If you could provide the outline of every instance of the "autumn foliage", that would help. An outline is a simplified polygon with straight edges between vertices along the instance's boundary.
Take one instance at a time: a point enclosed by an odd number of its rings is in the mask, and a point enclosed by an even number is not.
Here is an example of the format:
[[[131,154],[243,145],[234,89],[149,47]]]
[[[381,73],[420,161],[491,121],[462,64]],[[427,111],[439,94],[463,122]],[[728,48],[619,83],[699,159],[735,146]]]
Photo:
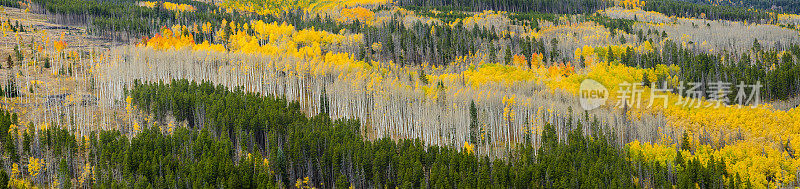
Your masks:
[[[655,11],[654,4],[675,8],[683,5],[661,0],[593,0],[496,2],[479,1],[303,0],[225,0],[214,5],[201,2],[180,3],[152,1],[132,2],[136,19],[115,22],[110,19],[130,19],[116,14],[110,18],[95,16],[92,23],[118,29],[117,24],[130,24],[144,29],[117,33],[134,35],[136,44],[84,50],[82,40],[51,40],[46,32],[27,32],[11,21],[1,23],[4,34],[13,33],[14,50],[7,59],[8,77],[0,89],[3,108],[23,116],[22,121],[0,111],[0,136],[11,177],[7,184],[12,187],[51,186],[101,187],[134,178],[131,188],[170,187],[190,182],[192,188],[270,186],[358,188],[488,188],[492,186],[507,188],[572,188],[576,182],[599,188],[701,188],[732,187],[777,188],[798,186],[800,160],[795,152],[800,146],[800,110],[796,94],[800,81],[800,36],[797,32],[800,16],[763,10],[709,9],[705,7]],[[764,83],[767,105],[731,104],[709,98],[718,91],[703,88],[703,96],[681,94],[689,82],[710,82],[716,80]],[[588,78],[608,89],[606,101],[596,110],[581,106],[581,86]],[[70,146],[63,151],[79,158],[65,158],[63,169],[71,174],[57,173],[62,150],[52,149],[51,135]],[[640,88],[637,101],[621,96],[627,85]],[[125,155],[138,161],[119,161],[106,153]],[[597,3],[590,8],[564,10],[581,3]],[[107,3],[85,12],[110,12]],[[745,21],[705,19],[731,16]],[[214,164],[222,171],[205,169]],[[29,8],[31,1],[16,3]],[[534,4],[518,7],[521,2]]]

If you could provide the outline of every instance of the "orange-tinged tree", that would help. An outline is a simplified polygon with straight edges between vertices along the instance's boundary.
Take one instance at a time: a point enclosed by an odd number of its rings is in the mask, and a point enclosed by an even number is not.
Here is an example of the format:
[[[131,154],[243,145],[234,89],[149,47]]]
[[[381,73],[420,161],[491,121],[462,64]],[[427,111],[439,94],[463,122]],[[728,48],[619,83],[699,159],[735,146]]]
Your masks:
[[[528,67],[528,63],[525,56],[523,55],[521,55],[515,54],[512,59],[512,62],[514,66],[521,68],[526,68]]]
[[[62,40],[58,40],[60,41],[54,42],[54,47],[58,52],[62,52],[67,46],[67,44]]]
[[[367,9],[360,6],[359,7],[351,8],[346,8],[341,10],[341,16],[347,19],[345,20],[348,21],[352,21],[357,19],[358,20],[366,23],[371,25],[372,21],[373,23],[375,13]]]

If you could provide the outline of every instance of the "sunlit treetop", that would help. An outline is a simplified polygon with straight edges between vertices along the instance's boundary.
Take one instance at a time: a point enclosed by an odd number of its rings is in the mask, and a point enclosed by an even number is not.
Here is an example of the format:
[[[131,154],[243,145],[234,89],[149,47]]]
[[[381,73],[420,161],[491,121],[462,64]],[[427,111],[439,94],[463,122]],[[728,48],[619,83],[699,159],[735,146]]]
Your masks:
[[[643,0],[618,0],[614,2],[617,4],[615,5],[629,9],[638,9],[644,6],[645,5],[645,1]]]
[[[181,4],[169,2],[164,2],[160,4],[165,9],[177,12],[192,12],[196,10],[192,5],[185,4]],[[139,4],[137,5],[144,7],[152,8],[156,8],[159,4],[159,2],[149,1],[142,1],[137,3]]]
[[[351,22],[355,20],[358,20],[369,25],[371,25],[374,21],[375,17],[375,13],[367,9],[360,6],[353,8],[345,8],[341,9],[340,14],[341,18],[338,19],[338,21],[343,22]]]
[[[307,0],[303,1],[287,0],[269,0],[265,1],[261,0],[226,0],[219,4],[229,12],[236,11],[244,13],[253,13],[261,15],[267,15],[280,16],[282,12],[298,9],[317,14],[326,14],[332,11],[338,11],[343,8],[362,6],[366,6],[371,7],[391,3],[391,0]]]
[[[196,10],[193,6],[186,4],[179,4],[168,2],[164,2],[163,4],[164,8],[170,10],[180,12],[187,11],[191,12]]]

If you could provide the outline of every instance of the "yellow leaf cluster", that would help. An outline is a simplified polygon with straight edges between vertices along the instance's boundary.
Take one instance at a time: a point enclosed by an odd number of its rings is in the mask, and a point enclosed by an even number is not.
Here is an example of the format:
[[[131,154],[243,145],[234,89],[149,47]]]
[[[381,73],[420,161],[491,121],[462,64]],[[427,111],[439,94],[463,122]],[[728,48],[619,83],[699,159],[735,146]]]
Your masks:
[[[310,185],[309,186],[310,181],[309,177],[303,177],[305,178],[301,179],[298,178],[295,184],[295,187],[299,189],[305,189],[316,188]]]
[[[473,154],[474,152],[474,145],[469,143],[465,141],[463,147],[468,154]]]
[[[187,12],[192,12],[196,10],[196,8],[191,5],[168,2],[163,2],[162,4],[163,8],[169,10],[177,12],[184,12],[189,11]],[[141,1],[137,3],[140,6],[150,8],[156,8],[158,4],[158,2],[150,1]]]
[[[372,25],[371,24],[375,18],[375,13],[367,9],[360,6],[353,8],[346,8],[342,9],[340,13],[343,18],[347,19],[342,21],[352,21],[357,19],[358,20],[367,23],[368,25]]]
[[[642,7],[645,5],[645,1],[643,0],[618,0],[617,3],[617,5],[628,9],[637,9]]]
[[[54,42],[54,46],[55,48],[58,52],[62,52],[67,46],[67,45],[63,40],[59,40],[61,41]]]
[[[531,55],[531,59],[530,64],[532,68],[536,68],[540,67],[542,62],[543,62],[544,56],[538,53],[534,53]]]
[[[81,185],[87,181],[89,181],[93,180],[93,177],[91,176],[94,171],[94,166],[92,166],[88,163],[86,163],[83,168],[82,170],[83,170],[81,174],[78,179],[79,186],[80,185]]]
[[[185,11],[192,12],[196,10],[193,6],[186,4],[180,4],[169,2],[164,2],[163,5],[164,8],[168,10],[179,12],[183,12]]]
[[[325,14],[334,11],[338,11],[345,7],[368,6],[374,7],[392,2],[389,0],[310,0],[304,1],[282,0],[269,1],[257,0],[227,0],[220,4],[221,8],[225,8],[228,12],[235,11],[242,13],[253,13],[261,15],[266,15],[281,16],[281,13],[292,10],[298,9],[313,14]]]
[[[509,122],[513,122],[516,114],[514,111],[513,107],[516,105],[515,98],[516,100],[516,95],[512,95],[511,97],[505,96],[503,98],[502,103],[505,105],[503,115],[503,119]]]
[[[312,29],[304,29],[295,33],[292,37],[292,39],[295,43],[302,44],[310,45],[316,43],[326,44],[337,43],[344,41],[344,36],[340,35],[331,34],[325,31],[319,31]]]
[[[41,159],[36,158],[32,157],[29,157],[28,166],[28,170],[30,175],[35,178],[40,172],[43,167],[42,168],[43,163]]]
[[[13,163],[12,165],[11,176],[13,178],[15,178],[21,175],[18,174],[20,174],[19,165],[17,163]]]
[[[524,68],[522,69],[527,68],[528,63],[525,56],[523,55],[521,55],[515,54],[512,59],[512,64],[517,67]]]
[[[494,64],[484,64],[476,68],[474,68],[464,71],[463,74],[468,83],[474,88],[477,88],[487,83],[493,82],[494,83],[500,83],[510,85],[517,82],[524,81],[530,81],[536,78],[538,76],[535,73],[521,69],[517,67]]]
[[[194,39],[191,34],[186,35],[182,34],[186,31],[186,26],[180,26],[176,25],[171,28],[163,27],[160,34],[157,34],[153,37],[149,39],[146,39],[144,44],[140,44],[148,47],[160,50],[165,50],[172,49],[179,50],[185,48],[191,47],[195,45]]]
[[[141,1],[143,2],[139,2],[139,5],[144,7],[151,8],[155,8],[157,3],[158,2],[145,1]]]

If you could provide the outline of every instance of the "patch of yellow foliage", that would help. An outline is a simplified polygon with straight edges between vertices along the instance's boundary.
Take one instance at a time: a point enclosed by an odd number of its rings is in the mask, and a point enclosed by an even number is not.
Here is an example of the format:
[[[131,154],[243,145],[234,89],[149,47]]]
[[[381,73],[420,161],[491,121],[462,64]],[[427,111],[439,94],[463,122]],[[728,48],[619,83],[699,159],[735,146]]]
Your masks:
[[[698,145],[694,144],[694,153],[686,150],[678,150],[675,144],[642,143],[635,141],[627,145],[631,157],[640,159],[646,161],[664,164],[672,161],[676,158],[677,152],[680,152],[682,157],[687,160],[696,158],[704,165],[712,157],[717,161],[724,160],[727,171],[733,175],[740,174],[744,179],[748,179],[756,188],[774,188],[778,186],[778,183],[789,183],[793,182],[797,179],[794,174],[800,166],[800,160],[795,158],[791,158],[787,152],[782,152],[772,147],[763,145],[753,141],[740,141],[717,150],[707,145]],[[775,178],[772,182],[768,182],[767,177]]]
[[[338,21],[343,22],[350,22],[356,20],[358,20],[367,24],[371,26],[374,21],[375,17],[375,13],[367,9],[360,6],[353,8],[347,8],[341,9],[340,14],[344,19],[341,19]]]
[[[177,12],[193,12],[197,9],[191,5],[168,2],[163,2],[162,4],[163,8],[169,10]],[[142,2],[138,2],[138,5],[143,7],[152,8],[156,8],[158,4],[158,2],[148,1],[140,1]]]
[[[645,5],[645,1],[643,0],[617,0],[616,3],[617,6],[620,6],[629,9],[637,9],[642,7]]]
[[[196,10],[193,6],[186,4],[179,4],[168,2],[164,2],[163,5],[164,8],[168,10],[176,11],[177,12],[183,12],[185,11],[192,12]]]
[[[28,166],[28,171],[31,176],[31,177],[35,178],[41,171],[44,162],[40,159],[32,157],[29,157]]]
[[[171,28],[163,27],[161,33],[149,39],[145,39],[139,46],[144,46],[159,50],[180,50],[186,48],[197,51],[202,50],[208,51],[225,52],[227,51],[245,53],[259,53],[269,55],[286,54],[300,58],[321,58],[323,54],[320,52],[328,45],[343,44],[355,44],[362,43],[363,39],[362,34],[345,34],[343,31],[338,34],[331,33],[324,31],[319,31],[312,28],[305,29],[298,31],[291,25],[284,23],[280,24],[276,23],[265,23],[259,20],[248,23],[236,23],[223,21],[224,24],[228,24],[232,27],[230,34],[223,32],[217,32],[221,37],[228,36],[227,49],[221,44],[214,44],[207,41],[197,44],[195,43],[192,32],[185,26],[176,25]],[[247,32],[251,25],[254,32],[252,35]]]
[[[184,35],[185,31],[187,31],[185,26],[179,26],[177,25],[172,28],[163,27],[160,34],[157,34],[153,37],[149,39],[144,39],[145,43],[141,44],[148,47],[161,50],[174,49],[178,50],[181,49],[194,46],[195,44],[194,40],[191,34],[187,35]]]
[[[151,8],[155,8],[157,3],[158,2],[145,1],[141,1],[143,2],[139,2],[139,5],[144,7]]]
[[[727,145],[718,150],[706,145],[696,145],[697,149],[694,155],[684,157],[694,157],[707,158],[712,155],[716,158],[724,158],[728,164],[727,168],[733,173],[738,173],[760,187],[773,187],[778,182],[792,182],[796,180],[794,174],[800,166],[800,159],[791,157],[786,153],[779,150],[781,145],[788,143],[791,149],[800,149],[800,145],[788,141],[800,141],[800,108],[784,111],[776,110],[767,105],[763,105],[756,107],[741,107],[734,105],[715,107],[715,101],[697,100],[698,106],[683,106],[678,102],[688,100],[671,93],[663,94],[667,99],[655,98],[649,87],[642,87],[643,91],[641,98],[642,106],[638,107],[632,107],[631,112],[642,111],[665,115],[670,126],[689,131],[703,131],[707,133],[721,133],[721,135],[711,135],[711,141],[725,140],[741,130],[747,136],[742,140],[731,141]],[[672,73],[677,73],[678,67],[660,66],[654,69],[642,69],[601,62],[591,66],[588,73],[571,75],[562,80],[555,80],[547,83],[549,87],[566,91],[576,95],[580,84],[584,79],[593,79],[604,85],[609,91],[610,96],[608,103],[613,103],[619,101],[618,96],[619,84],[624,82],[633,83],[641,82],[645,73],[650,77],[659,77],[675,79]],[[661,161],[675,155],[674,144],[669,143],[661,144],[642,144],[635,142],[629,144],[635,153],[643,153],[648,160]],[[767,177],[778,178],[771,182],[767,181]],[[649,108],[645,106],[651,103],[655,105]],[[639,119],[635,113],[631,119]],[[666,102],[666,107],[662,106]]]
[[[266,15],[281,16],[282,12],[298,9],[315,14],[325,14],[332,11],[337,11],[343,8],[361,6],[376,6],[391,3],[391,0],[309,0],[305,1],[285,0],[272,0],[268,1],[254,0],[226,0],[219,4],[229,12],[234,11],[245,13],[252,13],[262,15]]]
[[[474,145],[469,143],[465,141],[463,147],[466,152],[470,154],[473,154],[474,152]]]

